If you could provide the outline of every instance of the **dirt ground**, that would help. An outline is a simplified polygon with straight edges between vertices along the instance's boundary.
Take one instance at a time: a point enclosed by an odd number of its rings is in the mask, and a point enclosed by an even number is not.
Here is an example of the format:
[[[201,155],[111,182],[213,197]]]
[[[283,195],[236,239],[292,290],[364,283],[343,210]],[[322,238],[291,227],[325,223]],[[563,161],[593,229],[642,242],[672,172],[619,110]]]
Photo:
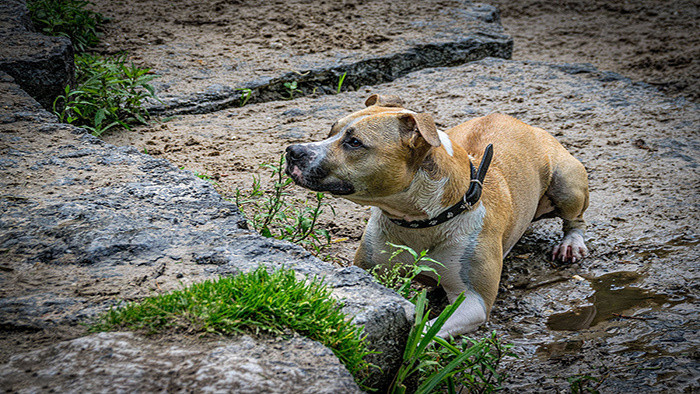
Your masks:
[[[455,18],[455,13],[463,9],[459,0],[435,0],[423,2],[394,2],[354,0],[341,2],[297,0],[293,1],[207,1],[201,2],[148,0],[108,1],[98,0],[95,8],[114,19],[107,26],[104,39],[98,50],[109,53],[127,50],[134,61],[154,69],[162,77],[153,84],[161,97],[177,96],[204,90],[210,85],[217,84],[241,88],[247,83],[276,77],[289,72],[301,72],[328,64],[354,62],[369,55],[378,57],[422,43],[426,40],[431,43],[449,41],[475,25],[489,25],[472,17]]]
[[[697,245],[697,213],[674,206],[655,213],[646,186],[680,201],[697,202],[697,181],[686,176],[673,197],[672,185],[656,180],[664,168],[647,165],[656,147],[648,139],[683,138],[673,134],[676,123],[672,110],[646,114],[651,129],[649,138],[633,120],[634,133],[616,132],[603,116],[594,122],[579,114],[552,115],[539,108],[531,108],[522,116],[554,133],[591,170],[591,180],[602,197],[591,210],[591,233],[597,237],[588,265],[553,270],[550,264],[540,259],[558,236],[556,224],[538,224],[507,259],[502,288],[491,328],[505,329],[527,359],[544,363],[536,367],[524,362],[514,367],[520,386],[530,391],[537,380],[548,378],[548,365],[605,379],[615,365],[601,365],[600,359],[614,360],[622,345],[608,334],[623,331],[628,342],[632,338],[641,359],[650,355],[674,357],[679,352],[697,364],[698,354],[667,346],[646,327],[642,318],[630,317],[628,309],[634,305],[640,313],[657,311],[651,305],[671,305],[692,315],[696,272],[672,285],[672,275],[684,276],[681,267],[697,266],[697,262],[676,262]],[[115,19],[107,26],[104,40],[109,51],[128,50],[133,60],[167,74],[167,56],[160,47],[165,41],[190,53],[189,64],[181,63],[177,67],[191,67],[194,80],[207,74],[207,67],[232,67],[248,51],[267,54],[270,48],[291,48],[301,54],[334,50],[375,50],[408,26],[400,18],[407,12],[435,13],[439,17],[439,7],[422,6],[420,2],[326,2],[282,1],[263,6],[247,1],[209,1],[181,7],[158,1],[120,2],[98,0],[95,8]],[[589,62],[601,70],[612,71],[655,86],[670,97],[680,96],[696,102],[700,96],[700,42],[697,1],[571,1],[553,2],[530,0],[522,2],[493,1],[501,10],[502,23],[515,42],[513,59],[561,63]],[[131,146],[211,177],[225,196],[233,197],[237,188],[248,188],[255,174],[268,174],[258,167],[262,162],[274,162],[286,144],[323,138],[327,131],[313,128],[327,124],[361,106],[360,98],[373,92],[370,87],[351,94],[357,106],[346,105],[347,99],[317,118],[312,98],[251,106],[200,116],[187,116],[141,128],[132,133],[108,135],[107,142]],[[333,235],[333,262],[345,266],[351,261],[368,215],[367,209],[339,199],[331,199],[337,215],[324,214],[321,224]],[[558,324],[590,326],[590,310],[578,301],[598,296],[600,302],[616,306],[596,319],[612,318],[614,313],[627,317],[598,325],[596,330],[572,338],[556,334]],[[439,112],[438,125],[442,129],[468,119],[470,114],[450,112],[450,97],[435,96],[421,103],[420,88],[412,85],[410,104],[430,112]],[[675,370],[664,377],[641,377],[639,385],[658,386],[681,373]],[[654,278],[663,262],[680,270]],[[623,376],[641,376],[636,366],[627,363]],[[578,284],[567,280],[582,271],[590,274]],[[479,93],[472,97],[495,105],[496,98]],[[664,294],[651,293],[647,287],[662,283]],[[502,111],[516,111],[517,105],[511,101],[502,105]],[[609,157],[628,158],[624,165],[611,164]],[[507,76],[506,66],[493,72],[493,78]],[[560,97],[551,91],[550,105],[555,108]],[[620,180],[616,185],[605,173],[613,171]],[[545,315],[552,333],[539,326]],[[646,363],[642,371],[666,366]],[[646,287],[624,287],[642,280]],[[631,294],[614,292],[618,288],[633,289]],[[627,300],[645,300],[643,304],[623,304]],[[678,321],[679,328],[698,322]],[[692,340],[685,333],[679,342]],[[696,252],[684,258],[697,259]],[[133,12],[136,3],[142,12]],[[561,305],[551,301],[566,299]],[[648,269],[651,260],[658,264]]]
[[[505,30],[515,39],[513,60],[538,60],[557,63],[588,62],[600,69],[617,72],[638,81],[649,83],[670,94],[679,94],[694,100],[700,99],[700,36],[699,31],[700,3],[692,0],[643,0],[639,1],[581,0],[564,0],[558,1],[536,0],[516,1],[494,0],[486,2],[499,6]]]
[[[161,94],[179,93],[203,88],[217,70],[223,70],[240,80],[252,80],[275,68],[290,71],[294,56],[332,52],[335,57],[351,56],[352,52],[363,51],[381,55],[396,41],[409,42],[427,26],[408,23],[407,16],[419,14],[427,20],[443,22],[455,16],[444,13],[444,8],[459,7],[460,1],[445,0],[425,2],[411,1],[386,2],[353,0],[341,2],[304,0],[259,2],[247,0],[189,2],[185,1],[135,0],[106,1],[96,0],[95,8],[113,20],[107,25],[101,50],[108,52],[128,51],[133,60],[165,75],[158,86]],[[700,99],[700,38],[699,30],[700,5],[694,0],[645,0],[641,1],[577,0],[552,1],[542,0],[509,1],[493,0],[483,2],[500,7],[503,27],[515,40],[513,60],[539,60],[557,63],[588,62],[603,70],[613,71],[656,86],[670,94],[679,94],[694,100]],[[173,81],[166,77],[187,68],[190,79]],[[276,57],[275,63],[256,70],[255,64]]]

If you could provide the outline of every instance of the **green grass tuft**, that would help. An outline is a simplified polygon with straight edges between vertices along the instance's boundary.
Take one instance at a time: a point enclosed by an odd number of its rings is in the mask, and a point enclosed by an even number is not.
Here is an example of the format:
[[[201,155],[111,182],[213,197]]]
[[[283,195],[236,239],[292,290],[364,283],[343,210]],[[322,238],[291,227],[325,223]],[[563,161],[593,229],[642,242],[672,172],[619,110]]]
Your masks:
[[[443,339],[436,334],[465,299],[464,294],[460,294],[455,301],[444,309],[431,325],[429,321],[429,315],[427,308],[426,290],[422,290],[415,298],[416,312],[415,319],[405,349],[402,363],[388,391],[393,394],[404,394],[407,390],[406,381],[412,376],[418,376],[418,386],[414,392],[421,394],[427,394],[435,392],[454,393],[462,392],[477,393],[489,393],[501,390],[501,384],[507,376],[498,369],[502,358],[516,355],[510,351],[512,345],[501,342],[495,332],[479,341],[466,337],[459,342],[455,338]]]
[[[402,363],[393,380],[388,392],[394,394],[404,394],[408,389],[406,382],[413,378],[417,379],[418,385],[414,392],[424,394],[435,392],[456,393],[460,392],[479,393],[491,393],[502,389],[501,385],[508,375],[498,369],[503,357],[518,357],[511,351],[512,345],[503,343],[494,332],[478,341],[468,337],[442,339],[436,334],[463,301],[465,297],[463,293],[450,305],[445,308],[430,325],[427,297],[425,288],[418,293],[410,284],[419,274],[430,272],[437,276],[439,285],[440,277],[434,267],[444,265],[429,257],[427,249],[418,253],[408,246],[387,243],[393,250],[389,259],[391,268],[378,266],[370,271],[376,281],[396,291],[416,305],[416,316],[405,349]],[[396,257],[404,253],[410,254],[412,262],[405,264],[392,262]]]
[[[338,81],[336,93],[339,94],[341,91],[343,83],[347,75],[347,72],[345,72],[339,77],[339,81]]]
[[[361,328],[351,323],[341,310],[341,305],[330,298],[330,292],[321,281],[315,279],[307,282],[296,280],[293,270],[282,270],[269,273],[262,267],[252,272],[198,283],[182,290],[147,298],[139,302],[130,303],[123,307],[109,309],[91,328],[92,332],[125,329],[154,333],[173,330],[191,333],[235,334],[247,332],[256,334],[260,333],[281,334],[287,329],[291,329],[330,348],[353,375],[359,385],[367,375],[370,365],[363,358],[371,353],[364,342]]]

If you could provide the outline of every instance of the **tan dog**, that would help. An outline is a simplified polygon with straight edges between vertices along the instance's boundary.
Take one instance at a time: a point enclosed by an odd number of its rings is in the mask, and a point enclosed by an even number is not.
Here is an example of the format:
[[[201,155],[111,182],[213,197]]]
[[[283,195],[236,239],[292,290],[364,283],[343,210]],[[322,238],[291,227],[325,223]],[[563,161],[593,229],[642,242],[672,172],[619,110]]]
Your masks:
[[[431,115],[406,110],[398,97],[372,95],[365,103],[367,108],[342,118],[332,126],[329,137],[321,142],[293,145],[287,148],[287,172],[300,186],[341,196],[357,203],[374,207],[355,258],[355,264],[366,269],[390,264],[387,242],[409,246],[417,251],[428,250],[428,256],[444,264],[435,268],[451,303],[463,291],[467,298],[439,332],[440,336],[457,335],[473,330],[486,321],[496,297],[503,259],[535,219],[557,216],[563,218],[564,240],[553,251],[552,259],[571,262],[582,258],[588,253],[583,239],[585,224],[582,216],[588,205],[588,180],[584,166],[548,133],[505,115],[495,114],[471,120],[445,132],[437,131]],[[472,163],[481,163],[477,172]],[[493,159],[491,163],[491,143],[493,147]]]

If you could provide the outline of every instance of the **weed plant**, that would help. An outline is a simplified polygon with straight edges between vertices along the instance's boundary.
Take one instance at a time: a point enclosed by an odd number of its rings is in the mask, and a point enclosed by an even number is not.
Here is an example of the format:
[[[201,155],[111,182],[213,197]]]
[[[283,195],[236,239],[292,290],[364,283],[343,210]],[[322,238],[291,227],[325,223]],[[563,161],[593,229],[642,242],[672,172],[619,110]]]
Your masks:
[[[326,196],[322,193],[311,193],[309,198],[305,200],[291,199],[288,189],[294,181],[283,173],[285,158],[282,154],[277,164],[264,163],[260,167],[270,170],[271,190],[264,190],[260,178],[255,176],[250,190],[245,191],[240,189],[236,189],[235,202],[244,213],[252,227],[263,236],[285,240],[302,245],[318,257],[330,245],[331,237],[328,231],[317,226],[319,217],[327,204],[323,201]]]
[[[419,253],[407,246],[388,243],[386,244],[394,249],[388,261],[392,263],[390,268],[386,268],[381,266],[376,266],[370,270],[370,273],[377,281],[385,286],[394,290],[405,298],[414,303],[417,293],[415,289],[411,287],[413,280],[419,275],[425,272],[430,272],[439,278],[439,275],[435,269],[430,266],[422,263],[427,263],[435,265],[443,266],[441,263],[427,256],[426,249]],[[394,259],[402,253],[409,253],[413,259],[413,262],[409,264],[393,263]]]
[[[127,62],[125,54],[109,57],[105,57],[87,52],[99,42],[99,26],[107,19],[99,13],[86,9],[90,2],[81,0],[33,0],[27,4],[33,22],[37,28],[47,35],[69,37],[75,49],[76,82],[75,86],[66,86],[62,95],[58,96],[53,103],[53,108],[60,121],[81,126],[91,131],[93,135],[98,136],[117,125],[129,129],[129,125],[138,123],[145,124],[148,113],[142,103],[147,97],[155,98],[154,90],[150,83],[155,76],[146,68],[141,68]]]
[[[479,341],[466,337],[457,340],[453,338],[445,339],[436,335],[447,320],[465,299],[464,294],[460,294],[454,302],[443,310],[437,318],[430,325],[425,288],[415,298],[416,311],[415,320],[408,338],[401,365],[388,391],[393,394],[403,394],[407,391],[406,381],[413,376],[418,376],[418,387],[415,392],[421,394],[440,392],[453,394],[458,392],[479,393],[489,393],[500,390],[506,376],[497,369],[504,356],[516,356],[509,350],[513,345],[501,343],[495,332]]]
[[[122,307],[113,308],[101,316],[91,328],[92,332],[125,329],[139,331],[151,334],[160,332],[175,331],[191,333],[228,335],[243,333],[284,335],[285,330],[290,329],[329,347],[353,375],[360,385],[371,367],[363,358],[370,354],[362,335],[362,328],[353,324],[341,311],[341,306],[330,297],[330,292],[322,282],[315,278],[308,281],[297,281],[293,270],[281,270],[270,273],[261,267],[252,272],[198,283],[182,290],[147,298],[139,302],[129,303]]]
[[[80,0],[31,0],[27,5],[34,25],[44,34],[52,36],[64,36],[70,38],[76,52],[81,53],[98,44],[100,35],[99,27],[106,19],[103,15],[85,8],[91,2]]]
[[[193,171],[193,174],[197,177],[210,183],[214,186],[218,186],[218,183],[209,175],[204,173],[200,173],[197,171]],[[180,167],[181,170],[185,169],[183,168],[185,167]]]
[[[93,135],[99,136],[108,130],[116,126],[121,126],[130,130],[130,124],[136,123],[145,124],[149,113],[143,106],[143,102],[147,97],[155,98],[154,88],[149,83],[157,76],[150,74],[150,69],[138,67],[132,63],[128,64],[124,54],[111,57],[105,57],[85,53],[75,56],[77,85],[75,89],[67,85],[64,90],[64,94],[57,97],[53,105],[54,111],[61,122],[79,125],[91,131]]]
[[[434,339],[439,345],[427,349],[421,358],[426,361],[420,368],[420,373],[424,377],[423,385],[430,388],[425,393],[438,389],[442,392],[448,392],[489,393],[501,390],[501,386],[507,375],[499,370],[500,363],[505,356],[515,357],[515,354],[511,351],[512,345],[503,343],[494,332],[479,341],[468,337],[446,340],[438,337]]]
[[[388,243],[394,250],[388,261],[392,262],[401,253],[409,253],[414,261],[409,264],[395,264],[389,269],[376,267],[370,271],[377,281],[393,289],[416,305],[416,315],[403,356],[403,361],[392,383],[389,392],[403,394],[407,389],[406,381],[417,376],[419,384],[415,393],[448,392],[490,393],[499,390],[506,376],[497,369],[504,356],[516,356],[509,350],[513,345],[501,343],[495,332],[479,341],[467,337],[443,339],[436,334],[465,298],[463,293],[430,324],[425,289],[417,293],[411,286],[412,279],[424,272],[431,272],[440,278],[435,269],[426,264],[444,266],[439,262],[426,256],[428,251],[417,252],[407,246]]]
[[[286,82],[282,85],[284,86],[289,97],[286,99],[291,100],[294,98],[294,94],[297,93],[303,93],[303,91],[299,89],[298,90],[298,85],[297,81],[293,81],[289,82]]]

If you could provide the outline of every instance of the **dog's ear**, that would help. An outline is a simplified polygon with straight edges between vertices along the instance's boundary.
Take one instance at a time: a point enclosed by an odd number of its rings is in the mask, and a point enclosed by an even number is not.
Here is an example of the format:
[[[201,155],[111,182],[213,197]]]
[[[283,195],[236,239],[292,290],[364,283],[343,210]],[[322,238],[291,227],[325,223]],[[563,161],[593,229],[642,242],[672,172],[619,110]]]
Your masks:
[[[436,147],[440,146],[441,142],[433,119],[431,115],[426,113],[403,113],[399,115],[399,120],[403,125],[402,132],[409,132],[408,137],[409,143],[412,147],[416,147],[420,144],[416,140],[419,136],[431,146]]]
[[[395,95],[381,95],[373,94],[364,102],[367,107],[374,105],[385,107],[396,107],[403,108],[404,103],[402,99]]]

